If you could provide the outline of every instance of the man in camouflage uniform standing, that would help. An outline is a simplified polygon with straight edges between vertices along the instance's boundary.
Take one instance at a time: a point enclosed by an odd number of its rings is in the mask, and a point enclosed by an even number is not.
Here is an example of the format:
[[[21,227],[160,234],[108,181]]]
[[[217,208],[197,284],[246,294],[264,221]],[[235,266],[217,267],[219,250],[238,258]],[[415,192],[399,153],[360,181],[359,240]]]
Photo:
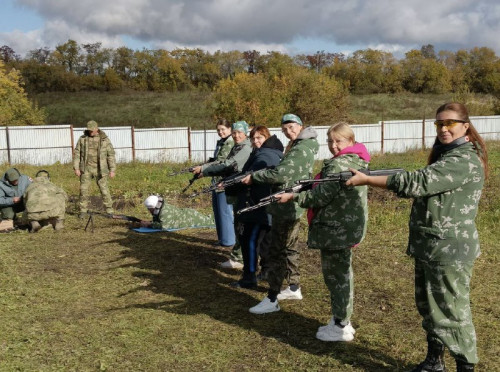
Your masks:
[[[98,123],[94,121],[89,121],[85,133],[79,139],[75,148],[73,163],[74,172],[80,179],[80,218],[84,218],[88,209],[89,189],[92,179],[96,179],[97,184],[103,198],[103,203],[106,209],[106,213],[113,214],[112,200],[108,185],[108,177],[111,178],[115,177],[116,167],[115,152],[110,140],[104,132],[98,129]]]
[[[143,227],[150,227],[156,229],[178,229],[194,227],[215,227],[215,222],[213,216],[203,214],[194,209],[186,208],[179,208],[165,202],[162,198],[155,195],[151,195],[145,200],[144,204],[153,216],[153,221],[142,221],[138,224]]]
[[[28,220],[31,226],[31,232],[35,233],[44,226],[51,224],[56,231],[62,230],[65,213],[65,204],[67,199],[67,195],[63,189],[53,184],[50,180],[49,173],[44,170],[37,172],[36,177],[26,190],[24,194],[24,202]]]

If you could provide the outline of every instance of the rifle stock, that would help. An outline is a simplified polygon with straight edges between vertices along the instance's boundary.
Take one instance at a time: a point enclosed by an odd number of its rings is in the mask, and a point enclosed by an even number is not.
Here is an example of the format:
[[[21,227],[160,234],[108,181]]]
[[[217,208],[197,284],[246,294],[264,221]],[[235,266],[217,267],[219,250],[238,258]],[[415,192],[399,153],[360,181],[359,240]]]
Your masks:
[[[212,158],[209,158],[209,160],[208,162],[195,165],[194,165],[190,167],[183,168],[180,170],[179,171],[170,173],[169,176],[174,176],[182,174],[191,173],[192,173],[195,168],[200,166],[204,166],[212,163],[216,161]]]

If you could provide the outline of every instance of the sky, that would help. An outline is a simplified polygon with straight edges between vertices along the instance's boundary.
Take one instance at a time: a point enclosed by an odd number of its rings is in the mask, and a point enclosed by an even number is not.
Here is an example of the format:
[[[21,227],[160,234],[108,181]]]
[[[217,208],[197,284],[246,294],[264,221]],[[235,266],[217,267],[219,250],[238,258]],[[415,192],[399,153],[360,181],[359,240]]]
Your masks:
[[[403,57],[405,52],[429,44],[434,45],[436,51],[443,50],[453,51],[485,46],[491,48],[500,56],[500,1],[494,0],[243,0],[1,0],[0,45],[7,45],[23,57],[30,50],[46,47],[52,49],[70,39],[82,44],[101,42],[103,47],[116,48],[125,45],[133,49],[151,49],[200,48],[209,52],[237,50],[277,51],[289,54],[313,54],[319,51],[349,54],[357,50],[370,48],[391,52],[397,57]]]

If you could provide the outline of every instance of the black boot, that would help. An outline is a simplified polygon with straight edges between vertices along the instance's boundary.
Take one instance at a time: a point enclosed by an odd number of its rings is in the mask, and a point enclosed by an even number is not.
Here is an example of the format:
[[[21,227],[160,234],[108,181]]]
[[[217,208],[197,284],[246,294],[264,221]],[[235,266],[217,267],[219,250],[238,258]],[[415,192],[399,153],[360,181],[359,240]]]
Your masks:
[[[467,363],[459,360],[456,360],[457,368],[457,372],[473,372],[474,370],[474,364]]]
[[[444,345],[434,340],[428,340],[428,348],[427,355],[424,361],[410,371],[412,372],[448,372],[445,366],[444,355]]]

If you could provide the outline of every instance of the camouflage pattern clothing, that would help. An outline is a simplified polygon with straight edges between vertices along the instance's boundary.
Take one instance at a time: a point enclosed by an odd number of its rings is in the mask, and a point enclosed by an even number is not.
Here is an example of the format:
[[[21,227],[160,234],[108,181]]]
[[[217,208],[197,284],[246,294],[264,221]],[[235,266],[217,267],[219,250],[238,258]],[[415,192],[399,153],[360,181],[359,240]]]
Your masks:
[[[152,228],[159,229],[176,229],[194,227],[209,227],[214,226],[215,222],[214,221],[213,216],[203,214],[194,209],[184,208],[179,208],[164,202],[157,215],[153,216]]]
[[[65,214],[65,204],[67,199],[67,195],[64,190],[50,182],[50,180],[45,176],[40,176],[35,178],[25,191],[24,198],[28,221],[41,221],[56,218],[63,221]]]
[[[314,209],[314,215],[309,226],[308,241],[308,248],[321,249],[322,269],[324,280],[330,292],[331,309],[333,317],[344,322],[349,322],[353,308],[353,271],[351,266],[352,258],[352,247],[360,243],[364,238],[368,221],[367,186],[351,187],[339,182],[319,183],[311,190],[294,195],[294,199],[301,207]],[[350,168],[359,169],[366,169],[370,158],[364,144],[358,143],[343,150],[344,154],[325,160],[320,175],[324,177],[329,174],[346,171]]]
[[[284,279],[291,285],[300,285],[299,261],[300,255],[298,244],[298,235],[300,223],[300,218],[304,210],[294,203],[278,203],[269,205],[267,211],[272,215],[271,242],[269,249],[269,268],[268,272],[269,294],[279,293]],[[285,154],[279,165],[274,168],[252,174],[252,181],[256,183],[264,183],[273,185],[274,191],[293,185],[296,180],[310,178],[314,162],[314,158],[319,148],[316,131],[311,126],[302,130],[296,140],[289,145],[289,149]]]
[[[410,232],[407,253],[416,259],[415,284],[415,295],[418,309],[424,317],[423,326],[429,336],[444,344],[455,358],[473,364],[477,363],[476,337],[471,318],[469,302],[469,285],[474,261],[480,254],[479,240],[475,222],[484,181],[484,171],[473,144],[468,142],[441,154],[437,161],[421,170],[410,172],[404,172],[388,177],[387,187],[399,196],[414,198],[409,225]]]
[[[73,169],[81,171],[80,182],[80,212],[83,213],[87,212],[88,208],[89,189],[92,179],[96,179],[98,185],[103,199],[103,203],[107,211],[112,211],[112,200],[108,185],[108,176],[110,172],[116,172],[116,167],[115,152],[110,140],[102,130],[99,130],[98,135],[93,137],[87,131],[79,139],[76,146],[73,161]]]
[[[24,211],[24,206],[23,202],[14,203],[14,197],[22,197],[26,189],[32,181],[32,180],[29,176],[20,174],[17,185],[12,185],[7,179],[7,174],[5,173],[0,181],[0,219],[8,219],[13,220],[17,213]]]

